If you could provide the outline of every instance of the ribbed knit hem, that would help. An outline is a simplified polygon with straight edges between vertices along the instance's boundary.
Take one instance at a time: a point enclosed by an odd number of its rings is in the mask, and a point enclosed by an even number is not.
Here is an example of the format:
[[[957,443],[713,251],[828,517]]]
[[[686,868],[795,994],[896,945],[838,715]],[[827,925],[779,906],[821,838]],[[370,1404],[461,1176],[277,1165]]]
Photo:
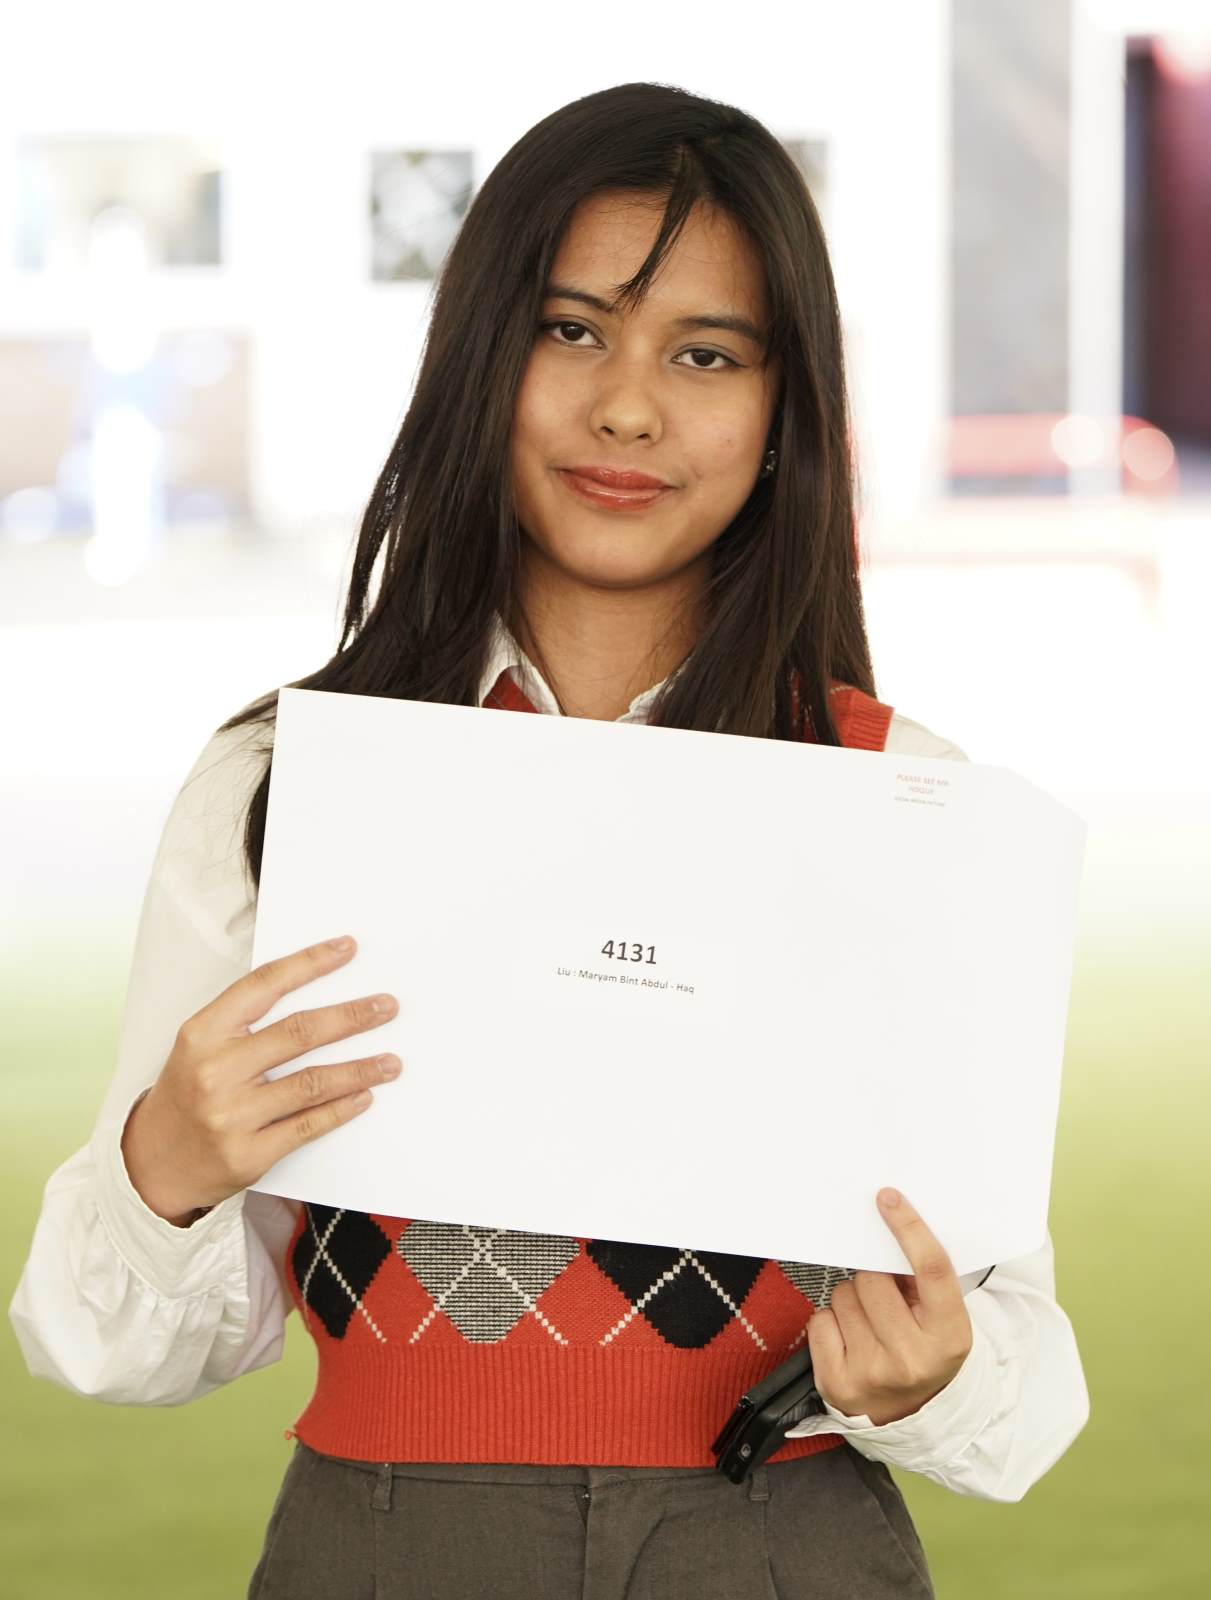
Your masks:
[[[397,1366],[380,1349],[346,1350],[322,1372],[314,1396],[291,1430],[303,1443],[323,1453],[362,1461],[496,1463],[524,1462],[551,1465],[710,1467],[716,1464],[710,1448],[743,1393],[756,1381],[752,1354],[694,1356],[671,1350],[614,1350],[504,1347],[414,1350]],[[818,1434],[789,1441],[767,1459],[771,1464],[843,1445],[840,1434]]]

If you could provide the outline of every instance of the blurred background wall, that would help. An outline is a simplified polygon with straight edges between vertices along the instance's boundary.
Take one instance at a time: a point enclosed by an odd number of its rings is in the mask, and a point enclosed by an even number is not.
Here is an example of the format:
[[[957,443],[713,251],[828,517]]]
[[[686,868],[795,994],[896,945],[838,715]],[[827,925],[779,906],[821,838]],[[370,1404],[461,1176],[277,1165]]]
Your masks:
[[[108,1080],[134,931],[151,858],[176,787],[214,727],[240,705],[326,660],[362,509],[409,399],[437,271],[478,184],[525,129],[558,105],[613,82],[655,78],[739,104],[766,122],[802,165],[827,230],[844,321],[861,469],[865,600],[880,697],[988,763],[1011,767],[1077,809],[1090,825],[1051,1216],[1061,1288],[1087,1359],[1095,1416],[1066,1458],[1016,1507],[983,1506],[904,1481],[945,1597],[1201,1595],[1211,1572],[1201,1534],[1208,1410],[1197,1375],[1209,1297],[1189,1259],[1206,1201],[1211,772],[1205,748],[1211,537],[1211,11],[1198,0],[1015,0],[753,4],[721,28],[660,8],[620,23],[540,3],[455,15],[383,4],[93,8],[59,1],[3,21],[7,82],[0,104],[0,677],[5,705],[0,808],[7,1162],[2,1260],[15,1284],[48,1173],[86,1139]],[[9,1521],[0,1570],[21,1575],[14,1595],[161,1595],[168,1561],[178,1596],[233,1593],[251,1570],[289,1447],[281,1437],[309,1394],[312,1350],[296,1323],[282,1363],[175,1415],[99,1408],[29,1379],[7,1324],[0,1332],[4,1403],[24,1445],[2,1468]]]

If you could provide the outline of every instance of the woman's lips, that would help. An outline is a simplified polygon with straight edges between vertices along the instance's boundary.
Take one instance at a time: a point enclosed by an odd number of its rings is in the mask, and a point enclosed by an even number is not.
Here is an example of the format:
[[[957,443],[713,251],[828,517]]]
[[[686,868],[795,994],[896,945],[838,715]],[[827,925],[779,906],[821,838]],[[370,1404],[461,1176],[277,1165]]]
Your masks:
[[[572,491],[587,501],[604,509],[619,510],[640,510],[648,508],[669,491],[668,485],[652,490],[622,490],[609,488],[597,481],[589,479],[560,468],[559,475]]]

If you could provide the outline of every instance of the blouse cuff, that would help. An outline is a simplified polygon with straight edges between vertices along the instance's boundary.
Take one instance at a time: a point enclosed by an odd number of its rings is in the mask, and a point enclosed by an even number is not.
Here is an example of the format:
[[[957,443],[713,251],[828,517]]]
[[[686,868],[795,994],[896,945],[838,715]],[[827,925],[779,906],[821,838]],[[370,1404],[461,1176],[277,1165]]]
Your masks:
[[[825,1403],[826,1413],[806,1419],[788,1431],[787,1438],[819,1433],[839,1433],[865,1453],[866,1444],[876,1447],[870,1452],[890,1465],[913,1471],[949,1462],[966,1450],[995,1414],[1002,1364],[997,1361],[991,1342],[978,1322],[972,1319],[973,1343],[964,1363],[950,1383],[914,1413],[897,1421],[875,1426],[867,1415],[850,1416]]]
[[[112,1244],[129,1268],[161,1297],[172,1298],[225,1293],[237,1252],[243,1249],[243,1204],[246,1191],[240,1190],[205,1212],[188,1227],[178,1227],[153,1211],[140,1196],[128,1175],[121,1147],[122,1136],[131,1111],[147,1089],[139,1090],[116,1120],[96,1129],[90,1142],[95,1166],[97,1210]]]

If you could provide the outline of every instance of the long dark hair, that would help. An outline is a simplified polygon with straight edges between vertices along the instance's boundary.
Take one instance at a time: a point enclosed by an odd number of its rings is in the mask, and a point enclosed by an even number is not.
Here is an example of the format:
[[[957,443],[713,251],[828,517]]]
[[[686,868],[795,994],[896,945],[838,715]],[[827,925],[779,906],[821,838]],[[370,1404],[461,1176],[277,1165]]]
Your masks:
[[[501,159],[476,194],[440,271],[416,390],[361,520],[338,647],[327,663],[291,687],[472,705],[485,669],[493,612],[518,632],[521,537],[508,466],[514,403],[535,341],[544,291],[561,239],[577,204],[599,191],[632,191],[665,199],[661,228],[644,263],[617,295],[616,307],[637,305],[696,202],[730,215],[764,262],[770,317],[766,361],[781,361],[781,389],[768,442],[778,450],[776,472],[758,479],[746,503],[714,542],[700,635],[679,671],[650,707],[651,723],[761,737],[800,738],[791,700],[795,673],[815,741],[837,745],[827,690],[835,680],[875,694],[859,584],[853,459],[839,310],[823,231],[806,183],[786,149],[757,119],[734,107],[664,84],[637,82],[611,87],[569,103],[538,122]],[[249,805],[243,841],[248,869],[258,889],[271,772],[268,765]],[[230,717],[218,731],[276,720],[277,689]],[[372,597],[371,571],[382,554],[381,579]]]

